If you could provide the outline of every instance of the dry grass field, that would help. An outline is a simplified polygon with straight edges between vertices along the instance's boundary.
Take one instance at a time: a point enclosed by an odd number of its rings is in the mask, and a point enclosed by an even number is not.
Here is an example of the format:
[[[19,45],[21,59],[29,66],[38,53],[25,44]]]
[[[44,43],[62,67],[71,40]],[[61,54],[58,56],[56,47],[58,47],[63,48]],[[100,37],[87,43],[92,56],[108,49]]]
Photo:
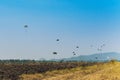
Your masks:
[[[21,78],[21,80],[120,80],[120,62],[112,61],[111,62],[105,63],[93,64],[95,65],[90,66],[80,67],[69,69],[58,70],[50,71],[40,74],[30,74],[28,75],[24,74],[20,76]]]
[[[35,61],[27,60],[28,61],[24,60],[26,61],[22,60],[7,60],[3,61],[0,61],[0,80],[20,80],[20,75],[24,74],[28,76],[29,76],[29,78],[33,80],[32,77],[36,77],[35,80],[36,78],[43,79],[44,76],[52,75],[54,76],[57,72],[58,74],[58,70],[61,73],[65,73],[65,71],[70,71],[70,69],[71,69],[84,66],[88,66],[96,64],[96,62],[70,62],[72,61],[66,62],[55,62],[41,61],[43,62],[39,61]],[[32,74],[36,74],[37,75],[32,75]],[[22,75],[23,79],[25,78]],[[52,70],[52,74],[51,72]]]

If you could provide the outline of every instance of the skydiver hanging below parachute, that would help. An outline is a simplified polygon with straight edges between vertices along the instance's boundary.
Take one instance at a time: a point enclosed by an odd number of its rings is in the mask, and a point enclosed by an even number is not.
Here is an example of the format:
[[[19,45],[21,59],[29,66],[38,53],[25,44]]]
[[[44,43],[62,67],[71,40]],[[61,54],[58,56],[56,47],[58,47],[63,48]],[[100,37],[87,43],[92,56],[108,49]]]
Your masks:
[[[60,39],[58,37],[56,40],[57,44],[61,43],[60,42]]]
[[[24,25],[25,32],[29,31],[28,30],[28,25]]]

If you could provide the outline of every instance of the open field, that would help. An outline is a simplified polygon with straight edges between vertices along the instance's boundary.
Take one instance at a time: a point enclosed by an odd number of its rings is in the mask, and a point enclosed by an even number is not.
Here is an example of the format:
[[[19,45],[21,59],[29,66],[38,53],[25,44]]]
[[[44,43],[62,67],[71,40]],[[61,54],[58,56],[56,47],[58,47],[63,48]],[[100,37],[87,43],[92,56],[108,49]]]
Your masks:
[[[28,75],[24,74],[20,76],[21,78],[21,80],[120,80],[120,62],[110,61],[112,62],[105,63],[101,63],[88,66],[83,66],[85,67],[81,66],[76,68],[69,69],[57,70],[52,71],[48,71],[42,74],[30,74]]]
[[[19,61],[14,60],[10,61],[0,61],[0,80],[120,80],[120,62],[113,60],[109,62],[47,62],[27,61]]]
[[[43,74],[47,72],[48,73],[52,73],[48,71],[61,70],[68,69],[69,72],[69,68],[70,69],[82,66],[84,67],[85,66],[90,66],[96,64],[95,62],[90,62],[92,63],[86,62],[56,62],[40,61],[31,61],[27,60],[29,61],[25,61],[21,60],[23,61],[15,60],[10,60],[6,61],[0,61],[0,80],[18,80],[20,79],[20,75],[25,74],[29,74],[27,75],[32,74],[37,74],[35,73],[39,74]]]

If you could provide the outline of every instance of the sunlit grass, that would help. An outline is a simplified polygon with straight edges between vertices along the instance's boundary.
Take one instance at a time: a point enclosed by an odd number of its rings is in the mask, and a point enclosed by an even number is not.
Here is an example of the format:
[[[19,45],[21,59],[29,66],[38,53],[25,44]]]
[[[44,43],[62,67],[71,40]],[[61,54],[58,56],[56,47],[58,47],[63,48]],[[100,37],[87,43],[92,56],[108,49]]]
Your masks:
[[[92,66],[80,67],[75,68],[71,69],[58,70],[50,71],[47,72],[42,74],[30,74],[28,75],[24,74],[20,76],[21,78],[21,80],[120,80],[120,62],[117,62],[113,60],[113,61],[106,63],[99,63]]]

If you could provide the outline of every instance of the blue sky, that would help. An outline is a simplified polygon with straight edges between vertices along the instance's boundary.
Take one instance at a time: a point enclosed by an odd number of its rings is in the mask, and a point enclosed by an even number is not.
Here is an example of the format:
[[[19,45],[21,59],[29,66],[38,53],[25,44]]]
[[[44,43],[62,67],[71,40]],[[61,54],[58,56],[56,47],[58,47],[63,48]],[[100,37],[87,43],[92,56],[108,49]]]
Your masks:
[[[56,57],[51,53],[55,51],[59,52],[57,57],[55,58],[72,57],[72,52],[74,51],[79,55],[83,55],[95,53],[99,53],[96,49],[102,44],[106,44],[106,45],[103,50],[103,52],[120,52],[120,30],[120,22],[119,24],[120,18],[120,1],[118,0],[1,0],[0,3],[0,54],[0,58],[3,59],[38,59],[42,58],[49,59]],[[24,25],[26,25],[27,24],[29,26],[27,32],[24,29]],[[60,38],[60,43],[56,42],[56,38]],[[78,45],[80,48],[78,49],[74,48]],[[93,45],[93,48],[90,47],[90,45]]]

